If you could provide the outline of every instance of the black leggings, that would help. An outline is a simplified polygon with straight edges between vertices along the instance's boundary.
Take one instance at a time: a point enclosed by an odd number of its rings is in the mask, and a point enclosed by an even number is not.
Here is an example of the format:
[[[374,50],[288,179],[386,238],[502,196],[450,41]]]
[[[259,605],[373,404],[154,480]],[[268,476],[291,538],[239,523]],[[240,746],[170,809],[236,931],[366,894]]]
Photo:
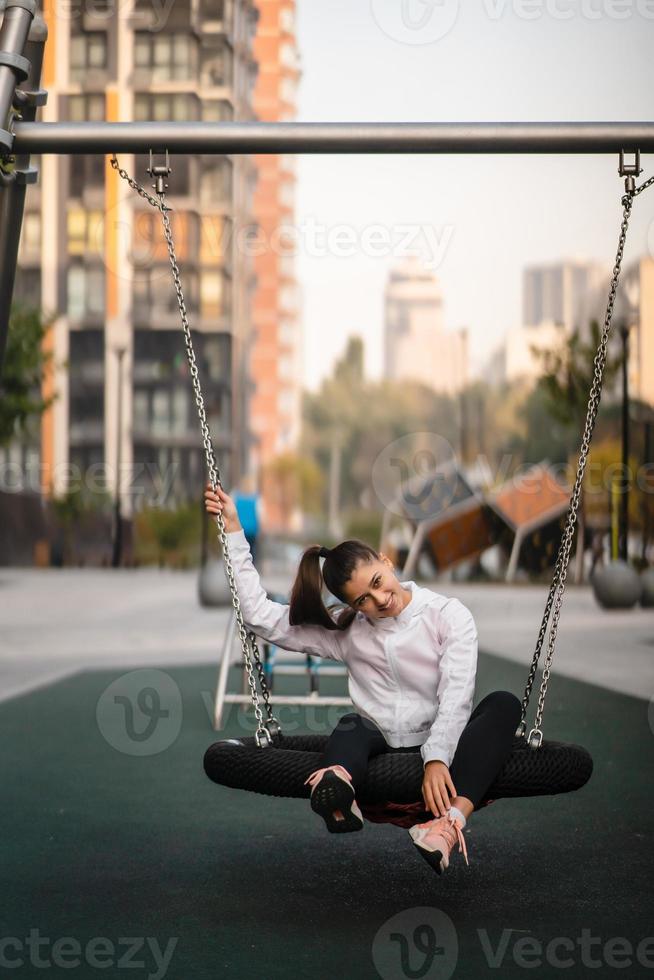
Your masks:
[[[521,702],[513,693],[501,690],[490,693],[482,699],[472,713],[461,735],[449,770],[458,795],[468,798],[476,808],[512,750],[513,738],[521,717]],[[370,720],[353,712],[342,716],[329,739],[319,767],[341,764],[350,772],[355,791],[360,787],[365,777],[369,758],[383,752],[419,752],[422,746],[391,748],[376,725]]]

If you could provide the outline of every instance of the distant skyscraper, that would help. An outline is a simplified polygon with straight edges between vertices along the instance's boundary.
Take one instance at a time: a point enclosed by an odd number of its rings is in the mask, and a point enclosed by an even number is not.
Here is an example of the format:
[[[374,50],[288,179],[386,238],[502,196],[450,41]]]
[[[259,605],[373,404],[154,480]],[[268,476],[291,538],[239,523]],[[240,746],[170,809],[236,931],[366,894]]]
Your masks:
[[[574,260],[565,260],[557,263],[527,267],[523,273],[523,326],[528,327],[536,326],[544,322],[551,322],[562,325],[569,334],[576,326],[583,332],[587,331],[590,320],[599,316],[598,295],[605,281],[608,290],[608,268],[597,263]]]
[[[654,258],[640,258],[625,268],[623,281],[621,285],[621,303],[617,310],[617,319],[623,318],[631,324],[629,351],[630,396],[654,407]],[[617,332],[613,323],[612,333]]]
[[[418,256],[409,256],[390,271],[385,293],[384,375],[387,380],[420,382],[438,392],[455,395],[465,384],[468,376],[467,331],[463,329],[446,333],[443,326],[443,305],[440,285],[436,276],[424,267]]]

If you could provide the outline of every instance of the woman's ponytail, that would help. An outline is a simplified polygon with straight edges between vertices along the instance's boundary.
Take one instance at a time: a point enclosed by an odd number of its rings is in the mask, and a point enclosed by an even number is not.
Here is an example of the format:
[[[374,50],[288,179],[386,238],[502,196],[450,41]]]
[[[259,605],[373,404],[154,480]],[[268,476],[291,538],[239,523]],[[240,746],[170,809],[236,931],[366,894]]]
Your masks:
[[[312,624],[335,630],[339,628],[326,608],[322,599],[323,579],[320,564],[320,558],[326,549],[318,545],[314,545],[305,550],[300,561],[297,575],[291,591],[289,619],[290,625]]]
[[[379,559],[378,552],[363,542],[355,539],[343,542],[332,549],[314,544],[305,550],[300,561],[297,575],[291,591],[289,618],[290,625],[312,624],[331,629],[345,630],[357,615],[357,610],[348,605],[343,589],[360,563],[370,563]],[[323,600],[323,586],[346,606],[335,620],[325,606]],[[320,557],[326,558],[321,570]]]

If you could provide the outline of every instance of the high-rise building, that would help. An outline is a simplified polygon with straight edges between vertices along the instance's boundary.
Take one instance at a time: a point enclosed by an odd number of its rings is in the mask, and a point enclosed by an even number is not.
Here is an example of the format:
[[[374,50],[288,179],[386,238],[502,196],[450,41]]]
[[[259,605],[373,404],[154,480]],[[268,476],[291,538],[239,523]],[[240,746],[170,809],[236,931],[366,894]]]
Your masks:
[[[257,224],[257,248],[254,261],[258,284],[254,298],[251,368],[253,385],[250,407],[252,428],[256,441],[250,462],[252,474],[257,476],[278,454],[296,448],[299,441],[301,420],[302,348],[299,290],[295,269],[295,157],[287,154],[263,154],[254,156],[259,177],[254,203],[254,213]],[[258,119],[264,122],[287,121],[296,117],[297,88],[301,73],[295,28],[295,0],[259,0],[260,15],[254,49],[259,68],[254,94],[254,108]],[[275,505],[275,492],[270,492],[258,481],[266,499],[266,527],[280,527],[287,521]]]
[[[452,332],[446,331],[443,324],[443,303],[440,285],[436,276],[424,267],[418,255],[410,255],[390,270],[385,292],[384,365],[384,378],[395,381],[418,381],[438,392],[453,395],[464,387],[468,379],[467,331],[463,328]]]
[[[49,156],[34,160],[40,171],[39,183],[28,192],[15,297],[38,303],[53,319],[47,340],[57,365],[47,385],[58,397],[42,420],[41,453],[42,490],[49,495],[63,493],[75,479],[106,474],[108,492],[116,493],[116,463],[120,442],[122,506],[126,515],[148,500],[168,505],[201,494],[205,471],[198,419],[160,214],[122,181],[107,157],[96,155]],[[134,4],[45,5],[49,32],[42,85],[49,91],[44,121],[253,120],[253,92],[257,70],[252,50],[259,13],[253,0],[178,0],[170,6],[135,0]],[[250,314],[256,282],[251,256],[235,244],[235,231],[251,223],[257,169],[249,156],[183,154],[172,155],[168,194],[182,282],[205,401],[206,414],[224,485],[230,486],[246,468],[251,446],[248,422]],[[151,192],[147,156],[119,153],[119,165]],[[119,402],[122,418],[118,433]]]
[[[566,260],[558,262],[528,267],[523,270],[523,326],[532,327],[545,322],[561,324],[569,334],[576,326],[583,332],[587,332],[590,321],[602,313],[598,301],[598,294],[604,281],[608,289],[608,267],[597,263],[574,260]]]
[[[630,397],[637,399],[654,408],[654,259],[650,257],[643,257],[625,267],[623,281],[620,287],[621,302],[617,305],[615,317],[618,322],[625,322],[630,326],[629,345],[629,369]]]

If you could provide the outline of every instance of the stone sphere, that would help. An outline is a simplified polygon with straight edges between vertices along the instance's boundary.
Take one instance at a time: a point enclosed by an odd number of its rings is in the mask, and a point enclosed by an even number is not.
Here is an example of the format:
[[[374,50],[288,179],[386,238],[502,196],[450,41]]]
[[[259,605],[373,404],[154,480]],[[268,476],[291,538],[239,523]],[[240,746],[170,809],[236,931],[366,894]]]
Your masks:
[[[604,608],[632,608],[640,598],[642,589],[641,580],[637,572],[628,564],[620,560],[615,560],[597,569],[591,578],[591,582],[596,600]]]
[[[640,601],[642,606],[647,608],[654,607],[654,566],[646,569],[642,572],[640,577],[642,589]]]
[[[200,570],[198,584],[198,596],[201,605],[205,607],[223,607],[231,605],[231,596],[223,560],[209,560]]]

